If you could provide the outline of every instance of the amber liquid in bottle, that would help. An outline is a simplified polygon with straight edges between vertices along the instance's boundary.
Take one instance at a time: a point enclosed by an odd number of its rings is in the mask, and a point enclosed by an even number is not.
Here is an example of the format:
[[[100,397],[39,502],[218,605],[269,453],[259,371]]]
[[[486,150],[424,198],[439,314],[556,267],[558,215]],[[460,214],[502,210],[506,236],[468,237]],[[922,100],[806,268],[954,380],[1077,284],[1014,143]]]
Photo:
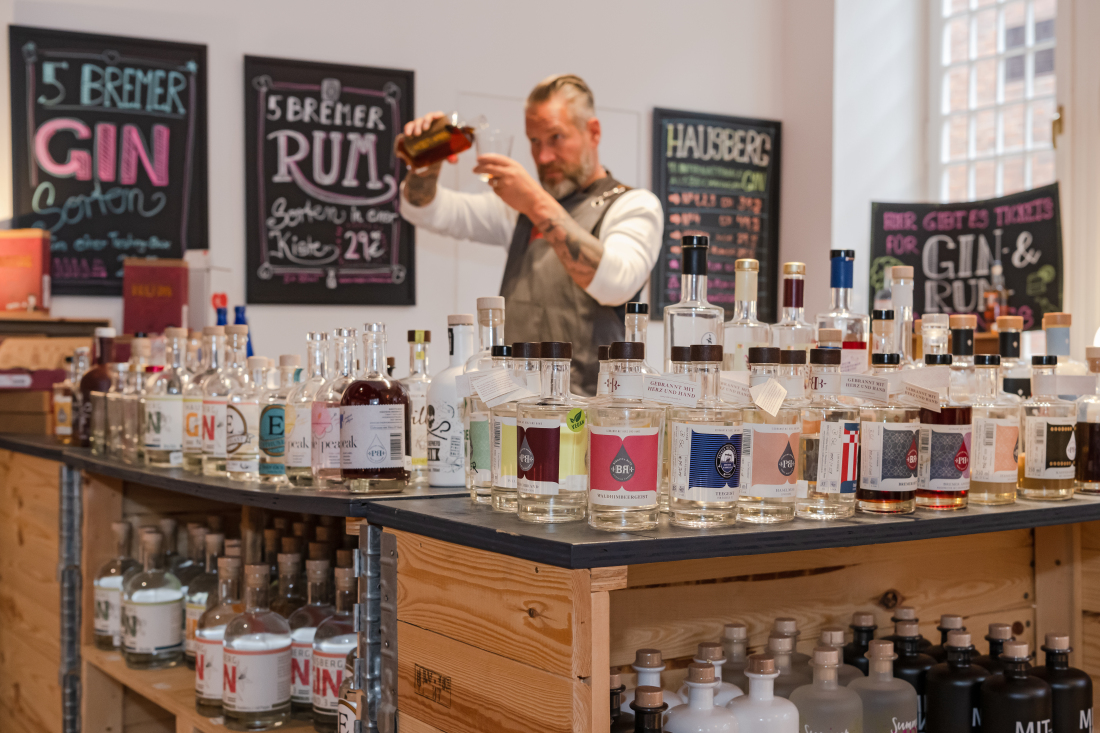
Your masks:
[[[422,169],[441,161],[449,156],[458,154],[472,147],[474,140],[474,128],[470,126],[458,126],[451,123],[449,117],[436,119],[425,132],[417,136],[402,138],[398,143],[399,152],[405,157],[413,169]]]
[[[1076,478],[1080,485],[1092,486],[1100,483],[1100,423],[1079,422],[1075,426],[1077,455]],[[1081,493],[1095,493],[1091,491],[1085,491]],[[1077,491],[1082,491],[1079,487]]]
[[[925,509],[944,510],[966,508],[968,501],[968,490],[958,491],[934,491],[918,488],[916,495],[918,507]],[[942,406],[939,413],[926,409],[920,409],[920,420],[922,424],[943,425],[969,425],[972,421],[972,406]]]
[[[80,380],[78,388],[80,395],[80,409],[78,414],[74,416],[74,444],[80,447],[87,447],[91,446],[92,428],[92,392],[108,393],[112,385],[111,374],[107,364],[113,358],[114,346],[114,337],[98,336],[96,347],[96,363]]]

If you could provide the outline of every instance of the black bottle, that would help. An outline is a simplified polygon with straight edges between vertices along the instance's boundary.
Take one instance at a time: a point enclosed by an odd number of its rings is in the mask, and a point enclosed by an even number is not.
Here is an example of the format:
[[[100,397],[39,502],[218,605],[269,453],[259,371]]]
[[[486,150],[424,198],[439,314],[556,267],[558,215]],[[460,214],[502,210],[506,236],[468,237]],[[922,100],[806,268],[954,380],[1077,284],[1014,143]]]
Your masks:
[[[635,699],[629,706],[634,712],[634,733],[663,733],[663,714],[668,708],[668,704],[663,702],[663,692],[661,688],[649,686],[635,687]]]
[[[962,630],[954,630],[949,633],[944,647],[947,653],[947,661],[935,665],[928,671],[926,681],[927,696],[926,721],[928,730],[938,733],[975,733],[980,730],[980,686],[989,675],[985,669],[971,663],[971,658],[974,652],[970,634]]]
[[[610,729],[611,733],[631,733],[634,729],[634,715],[624,713],[620,711],[622,695],[626,688],[621,679],[621,674],[619,668],[612,668],[610,672],[610,702],[611,722]]]
[[[1004,643],[1002,656],[1003,672],[992,675],[981,686],[981,712],[982,730],[986,733],[994,733],[1024,731],[1035,733],[1053,733],[1052,720],[1052,688],[1043,680],[1028,673],[1028,646],[1025,642],[1009,641]]]
[[[945,648],[949,635],[951,631],[959,630],[966,631],[962,616],[951,614],[942,614],[939,626],[937,627],[940,632],[940,643],[936,645],[929,647],[925,652],[934,658],[937,662],[942,662],[946,661],[948,652]]]
[[[1069,666],[1068,654],[1072,651],[1068,634],[1047,633],[1042,651],[1046,652],[1046,665],[1029,668],[1028,673],[1047,682],[1052,690],[1053,730],[1059,733],[1092,733],[1092,683],[1089,675],[1080,670]]]
[[[928,670],[935,665],[935,659],[919,651],[920,637],[918,621],[900,621],[895,624],[895,648],[898,656],[893,663],[894,676],[911,684],[917,692],[918,700],[918,731],[927,731],[926,724],[926,679]]]
[[[844,663],[857,667],[866,676],[869,670],[869,661],[865,655],[869,647],[869,643],[874,637],[874,633],[877,628],[874,622],[874,615],[869,612],[854,612],[850,627],[853,631],[853,641],[843,646],[843,653]]]
[[[895,625],[900,622],[905,621],[911,621],[919,623],[915,608],[907,606],[896,607],[891,620]],[[918,632],[919,638],[919,651],[923,652],[932,646],[931,642]],[[895,633],[884,636],[883,639],[893,642],[897,648],[899,639],[895,630]]]
[[[993,674],[1001,673],[1005,665],[1000,658],[1005,642],[1013,640],[1012,629],[1011,625],[1006,623],[990,623],[989,632],[984,638],[989,642],[989,653],[973,658],[973,663],[983,667]]]

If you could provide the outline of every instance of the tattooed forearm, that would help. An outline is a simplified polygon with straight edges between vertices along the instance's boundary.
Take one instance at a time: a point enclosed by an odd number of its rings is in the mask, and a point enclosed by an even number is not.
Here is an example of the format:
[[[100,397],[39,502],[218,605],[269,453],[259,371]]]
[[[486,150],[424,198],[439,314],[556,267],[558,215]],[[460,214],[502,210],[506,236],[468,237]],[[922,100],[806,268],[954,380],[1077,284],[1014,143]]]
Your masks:
[[[597,237],[585,230],[563,210],[539,221],[536,225],[544,238],[554,249],[569,275],[581,288],[587,288],[592,281],[602,258],[603,246]]]
[[[418,207],[425,206],[432,202],[436,194],[438,177],[438,169],[430,170],[422,176],[411,172],[406,178],[404,188],[405,199],[411,204]]]

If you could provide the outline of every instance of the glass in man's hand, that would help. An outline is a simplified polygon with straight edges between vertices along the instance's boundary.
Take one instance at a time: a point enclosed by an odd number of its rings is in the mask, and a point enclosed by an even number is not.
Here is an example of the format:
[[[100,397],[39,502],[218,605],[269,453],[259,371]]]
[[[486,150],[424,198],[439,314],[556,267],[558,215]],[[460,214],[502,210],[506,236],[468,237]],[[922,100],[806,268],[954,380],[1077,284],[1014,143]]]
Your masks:
[[[486,129],[478,132],[475,138],[478,157],[485,154],[498,154],[507,157],[511,157],[511,152],[514,136],[497,129]],[[489,182],[491,175],[482,173],[478,177],[484,182]]]

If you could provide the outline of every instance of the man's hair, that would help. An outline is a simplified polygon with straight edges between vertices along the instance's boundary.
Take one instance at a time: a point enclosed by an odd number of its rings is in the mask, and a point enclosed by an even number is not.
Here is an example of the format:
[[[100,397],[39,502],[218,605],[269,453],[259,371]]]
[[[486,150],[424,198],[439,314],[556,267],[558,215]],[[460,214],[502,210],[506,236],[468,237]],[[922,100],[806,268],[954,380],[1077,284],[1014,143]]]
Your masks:
[[[575,125],[582,129],[586,122],[595,116],[595,111],[593,94],[585,81],[578,76],[571,74],[560,74],[548,77],[535,86],[528,96],[526,104],[528,108],[545,102],[555,95],[560,95],[569,107],[572,113]]]

